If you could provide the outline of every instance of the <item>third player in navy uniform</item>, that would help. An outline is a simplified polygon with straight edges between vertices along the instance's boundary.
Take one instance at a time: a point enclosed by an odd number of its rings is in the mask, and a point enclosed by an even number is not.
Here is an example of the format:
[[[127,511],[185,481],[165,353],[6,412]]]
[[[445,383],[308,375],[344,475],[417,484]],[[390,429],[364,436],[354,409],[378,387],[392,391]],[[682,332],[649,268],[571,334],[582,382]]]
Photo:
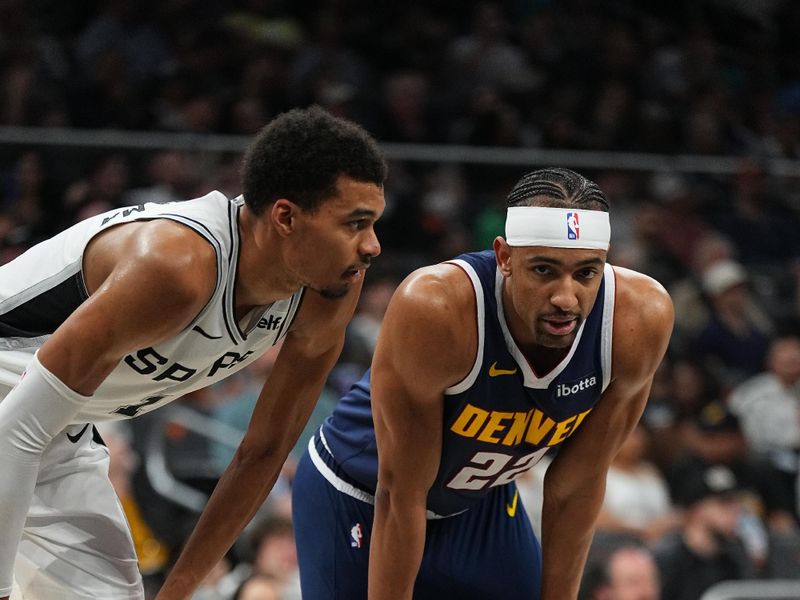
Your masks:
[[[385,316],[371,370],[342,400],[312,441],[298,469],[294,487],[294,514],[304,599],[460,599],[523,599],[563,600],[575,597],[604,490],[609,462],[642,414],[654,373],[666,350],[673,320],[671,301],[661,286],[649,277],[606,263],[610,232],[606,197],[594,183],[567,169],[543,169],[526,175],[509,194],[506,238],[496,238],[493,251],[470,254],[413,272],[396,291]],[[512,481],[554,447],[559,450],[547,473],[544,488],[541,551]]]
[[[243,197],[230,200],[218,191],[188,202],[123,208],[82,221],[0,268],[0,462],[4,471],[0,494],[0,598],[7,599],[15,578],[14,600],[143,600],[143,591],[128,526],[107,476],[108,454],[89,422],[135,417],[242,368],[280,340],[284,343],[240,446],[158,597],[164,600],[185,599],[221,558],[268,493],[321,392],[322,386],[342,347],[345,327],[356,305],[365,268],[380,249],[373,225],[384,209],[383,186],[386,166],[374,141],[361,129],[315,108],[282,114],[261,132],[249,150],[243,168]]]

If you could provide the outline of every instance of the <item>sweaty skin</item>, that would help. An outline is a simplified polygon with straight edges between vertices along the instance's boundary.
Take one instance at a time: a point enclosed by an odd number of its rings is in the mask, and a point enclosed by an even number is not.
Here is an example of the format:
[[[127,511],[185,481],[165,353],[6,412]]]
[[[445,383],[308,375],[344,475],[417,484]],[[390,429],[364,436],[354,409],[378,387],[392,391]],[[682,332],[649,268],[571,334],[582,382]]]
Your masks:
[[[372,364],[372,403],[379,458],[379,471],[369,565],[369,600],[410,599],[423,552],[426,532],[426,499],[439,467],[442,432],[443,392],[469,374],[477,351],[474,292],[466,274],[456,266],[443,264],[417,270],[399,287],[387,311]],[[576,597],[595,522],[603,500],[606,476],[611,460],[640,417],[646,403],[655,370],[664,356],[673,324],[673,307],[665,290],[652,278],[615,266],[616,288],[611,383],[581,426],[564,445],[546,474],[542,522],[542,600],[562,600]],[[598,291],[606,253],[602,251],[534,247],[510,249],[500,237],[494,242],[498,265],[505,278],[502,298],[511,334],[530,362],[540,371],[547,371],[561,360],[574,339],[577,326],[590,312]]]

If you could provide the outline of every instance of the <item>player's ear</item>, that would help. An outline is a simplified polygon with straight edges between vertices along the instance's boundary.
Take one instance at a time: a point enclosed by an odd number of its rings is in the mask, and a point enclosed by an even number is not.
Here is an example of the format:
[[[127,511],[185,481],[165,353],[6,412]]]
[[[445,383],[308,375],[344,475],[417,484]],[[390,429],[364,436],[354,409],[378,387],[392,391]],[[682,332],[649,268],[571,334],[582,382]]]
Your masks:
[[[495,238],[493,245],[497,264],[503,276],[507,276],[511,274],[511,248],[503,237],[499,236]]]
[[[299,211],[299,207],[288,199],[280,198],[274,202],[268,210],[270,211],[270,218],[274,227],[281,235],[288,236],[293,232],[296,226],[296,222]]]

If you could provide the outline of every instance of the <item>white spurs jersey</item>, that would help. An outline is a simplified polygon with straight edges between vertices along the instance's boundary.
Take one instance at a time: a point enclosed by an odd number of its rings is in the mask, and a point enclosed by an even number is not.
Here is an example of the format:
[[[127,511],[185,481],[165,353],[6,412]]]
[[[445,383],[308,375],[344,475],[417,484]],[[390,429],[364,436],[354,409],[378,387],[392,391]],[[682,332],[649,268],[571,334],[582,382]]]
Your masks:
[[[243,326],[236,322],[234,311],[234,294],[239,247],[238,215],[243,204],[242,197],[230,200],[221,193],[213,192],[200,198],[171,204],[147,204],[122,208],[92,217],[35,246],[13,261],[0,267],[0,399],[14,386],[34,353],[57,327],[88,297],[82,274],[82,257],[88,242],[101,231],[122,223],[141,220],[170,219],[191,228],[206,239],[215,248],[217,260],[217,281],[212,297],[202,311],[184,330],[165,342],[139,350],[124,357],[75,418],[74,423],[127,418],[142,414],[194,390],[205,387],[244,367],[285,336],[302,300],[304,289],[292,296],[256,310],[243,319]]]

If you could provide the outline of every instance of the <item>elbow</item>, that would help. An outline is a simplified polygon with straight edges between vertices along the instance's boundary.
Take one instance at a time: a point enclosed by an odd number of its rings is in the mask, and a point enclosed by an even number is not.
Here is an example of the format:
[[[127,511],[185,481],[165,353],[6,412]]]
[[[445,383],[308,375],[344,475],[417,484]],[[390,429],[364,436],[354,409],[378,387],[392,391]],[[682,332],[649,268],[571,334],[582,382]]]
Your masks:
[[[405,514],[421,512],[424,514],[427,508],[427,498],[429,486],[419,485],[420,481],[400,481],[390,473],[385,471],[380,472],[375,494],[375,503],[376,509],[388,513],[400,513]]]
[[[599,507],[602,503],[605,492],[606,478],[605,473],[599,474],[588,474],[579,480],[560,478],[556,475],[546,478],[543,493],[543,506],[550,508],[557,511],[568,506],[573,502],[595,504]]]

